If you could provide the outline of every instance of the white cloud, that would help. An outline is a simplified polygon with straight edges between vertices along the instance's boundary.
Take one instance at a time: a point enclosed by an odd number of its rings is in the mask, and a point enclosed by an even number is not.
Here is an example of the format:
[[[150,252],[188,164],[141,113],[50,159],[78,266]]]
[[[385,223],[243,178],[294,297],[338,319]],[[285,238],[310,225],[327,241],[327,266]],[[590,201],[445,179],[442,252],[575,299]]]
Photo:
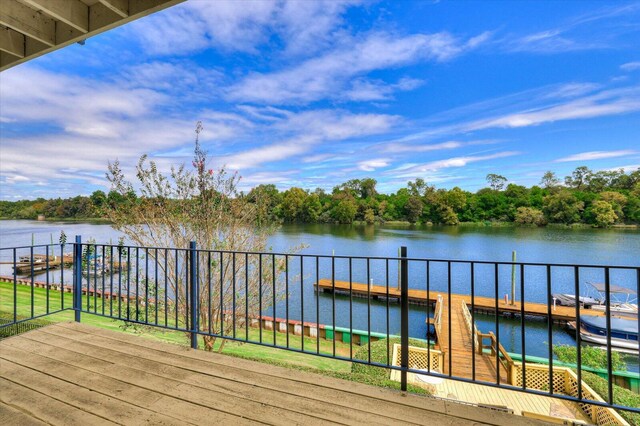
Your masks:
[[[632,61],[634,62],[629,62],[621,65],[620,68],[621,70],[629,72],[630,71],[640,70],[640,61]]]
[[[618,150],[614,151],[594,151],[586,152],[575,154],[555,160],[555,162],[566,162],[589,161],[603,159],[620,157],[625,156],[637,154],[639,152],[632,150]]]
[[[377,70],[394,68],[422,60],[445,61],[458,55],[468,48],[465,44],[446,32],[431,34],[415,34],[407,36],[398,36],[382,32],[373,32],[363,39],[338,48],[288,69],[271,73],[252,73],[229,89],[227,98],[234,101],[279,104],[303,104],[327,98],[339,98],[346,85],[355,77]],[[363,100],[379,99],[388,96],[389,91],[381,93],[380,84],[363,80],[355,80],[351,98],[357,100],[358,92]],[[416,86],[416,80],[407,80],[390,89],[408,90]]]
[[[390,159],[380,158],[378,159],[374,159],[358,162],[358,169],[365,171],[374,171],[377,169],[387,167],[390,163]]]
[[[299,156],[311,150],[314,146],[331,141],[342,141],[354,138],[379,134],[387,131],[398,122],[398,117],[389,115],[377,114],[354,114],[338,110],[315,110],[295,114],[291,113],[286,118],[271,125],[270,130],[265,128],[265,132],[275,131],[282,135],[295,135],[266,145],[240,152],[218,159],[232,169],[246,169],[253,168],[265,163],[281,161],[293,157]]]
[[[362,0],[319,0],[311,2],[301,2],[276,0],[250,1],[217,0],[215,1],[193,0],[175,7],[165,13],[159,13],[131,24],[130,31],[135,32],[134,40],[138,38],[147,52],[158,55],[178,55],[198,52],[211,48],[216,48],[226,51],[236,51],[252,53],[258,53],[259,46],[272,42],[272,38],[276,37],[286,45],[286,52],[291,55],[310,54],[324,47],[342,34],[336,29],[343,24],[342,16],[349,7],[361,4]]]
[[[556,121],[591,118],[626,113],[640,110],[640,87],[631,87],[631,88],[602,91],[596,94],[576,99],[563,103],[540,107],[531,110],[478,120],[462,126],[464,130],[469,131],[491,128],[515,128],[533,126]]]
[[[486,155],[466,156],[454,157],[446,159],[433,161],[427,163],[421,164],[410,163],[402,165],[387,173],[399,177],[412,178],[419,177],[424,174],[437,172],[443,169],[452,168],[459,168],[464,167],[471,163],[508,157],[518,155],[520,152],[510,151],[505,151]]]

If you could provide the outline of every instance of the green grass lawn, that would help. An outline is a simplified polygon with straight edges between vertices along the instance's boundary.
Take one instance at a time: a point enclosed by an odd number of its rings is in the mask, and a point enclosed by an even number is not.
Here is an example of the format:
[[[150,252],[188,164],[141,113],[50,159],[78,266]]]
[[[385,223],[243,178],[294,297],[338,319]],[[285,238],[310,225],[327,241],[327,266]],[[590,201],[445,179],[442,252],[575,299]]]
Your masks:
[[[272,363],[319,370],[346,373],[351,371],[351,363],[343,361],[288,351],[252,344],[230,341],[226,341],[222,353],[229,355]],[[175,344],[188,345],[190,340],[184,332],[172,331],[150,326],[139,326],[119,320],[82,312],[82,323],[106,329],[124,332]],[[16,289],[17,314],[19,318],[30,318],[32,313],[32,290],[30,286],[18,285]],[[12,283],[0,282],[0,315],[5,318],[12,318],[14,306],[14,287]],[[50,290],[48,294],[49,312],[72,307],[72,293],[65,293],[63,297],[59,291]],[[47,290],[40,288],[33,288],[33,316],[44,315],[47,311]],[[45,316],[46,320],[51,322],[74,321],[74,311],[66,311]],[[101,298],[83,296],[83,309],[87,308],[88,300],[90,310],[101,313],[103,305]],[[304,351],[315,354],[317,347],[317,342],[315,338],[304,337]],[[336,355],[349,357],[350,350],[348,344],[336,341]],[[302,337],[289,334],[289,348],[301,350]],[[320,339],[320,353],[333,354],[333,342]],[[259,342],[261,330],[249,327],[248,332],[248,341]],[[105,313],[109,315],[111,308],[116,317],[118,313],[118,302],[114,299],[112,307],[108,299],[104,303]],[[262,330],[262,343],[273,344],[275,335],[272,331]],[[275,337],[276,345],[287,346],[287,334],[276,332]],[[246,330],[243,326],[236,328],[236,338],[247,339]],[[155,308],[149,310],[149,321],[155,321]],[[175,315],[168,315],[168,326],[174,326]],[[159,311],[159,323],[164,325],[164,311]],[[122,303],[121,310],[124,317],[126,310],[126,303]],[[219,338],[213,350],[217,350],[220,343]],[[140,313],[144,319],[144,309],[140,308]],[[131,303],[132,309],[135,310],[135,304]],[[204,346],[200,338],[200,347]],[[359,348],[354,346],[353,352]]]

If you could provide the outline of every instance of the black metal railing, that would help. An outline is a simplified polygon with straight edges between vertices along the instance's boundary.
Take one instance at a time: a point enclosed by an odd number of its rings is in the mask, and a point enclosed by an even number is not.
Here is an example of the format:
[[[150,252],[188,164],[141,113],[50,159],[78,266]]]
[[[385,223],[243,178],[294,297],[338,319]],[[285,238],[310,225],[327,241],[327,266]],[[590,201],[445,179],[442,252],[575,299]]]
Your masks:
[[[573,402],[640,413],[640,408],[620,405],[614,399],[612,320],[619,313],[614,311],[611,295],[612,283],[640,293],[640,266],[583,265],[411,258],[403,246],[398,257],[315,255],[299,253],[243,252],[198,249],[195,241],[186,248],[148,247],[85,243],[77,236],[74,243],[6,248],[0,248],[0,329],[73,309],[76,322],[85,313],[123,321],[129,324],[157,327],[187,333],[192,347],[197,348],[200,340],[211,349],[224,340],[240,341],[373,366],[399,372],[400,388],[406,391],[409,375],[427,375],[564,399]],[[558,306],[555,294],[582,294],[588,281],[604,281],[605,302],[601,308],[605,321],[606,378],[608,390],[603,402],[583,392],[581,317],[593,313],[577,302],[574,307]],[[575,346],[577,386],[576,395],[558,390],[553,371],[559,367],[553,351],[556,340]],[[531,353],[547,358],[545,385],[532,376],[541,370],[527,371]],[[457,307],[468,310],[468,334],[454,335],[453,322],[459,321]],[[411,360],[411,339],[418,339],[426,354],[426,366]],[[469,356],[470,367],[453,361],[459,355]],[[494,368],[481,367],[480,357],[490,357]],[[457,342],[467,338],[471,349],[467,355]],[[640,362],[637,349],[627,360],[636,367]],[[522,361],[517,367],[510,353],[519,351]],[[371,351],[374,340],[386,340],[379,350]],[[565,322],[576,323],[571,334],[562,328]],[[546,339],[544,351],[530,342]],[[432,362],[441,352],[444,363]],[[631,322],[640,327],[637,315]],[[510,352],[503,346],[509,340]]]

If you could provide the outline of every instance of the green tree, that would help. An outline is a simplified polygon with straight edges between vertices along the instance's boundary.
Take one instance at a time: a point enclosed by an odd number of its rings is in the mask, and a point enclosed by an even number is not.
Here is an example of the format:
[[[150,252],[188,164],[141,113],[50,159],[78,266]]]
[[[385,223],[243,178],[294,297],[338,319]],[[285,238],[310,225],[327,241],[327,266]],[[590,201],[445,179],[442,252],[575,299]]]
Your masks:
[[[542,211],[538,209],[530,207],[518,207],[517,210],[514,221],[519,224],[526,225],[531,225],[540,226],[545,224],[545,220],[544,215]]]
[[[611,204],[603,200],[595,200],[591,205],[588,210],[587,214],[591,218],[593,224],[598,227],[608,227],[614,223],[615,223],[618,218]]]
[[[331,212],[331,215],[334,220],[339,223],[348,224],[352,223],[355,218],[357,211],[358,206],[354,198],[348,194],[344,194],[343,196],[339,197]]]
[[[319,198],[318,194],[312,193],[306,197],[303,204],[303,208],[302,219],[307,223],[313,223],[317,222],[319,217],[322,212],[322,205]]]
[[[288,222],[292,222],[301,221],[303,217],[304,207],[305,201],[307,197],[307,193],[303,189],[296,187],[292,187],[283,193],[283,196],[281,204],[281,213],[284,220]]]
[[[577,190],[581,190],[587,185],[589,177],[592,173],[592,172],[588,167],[584,166],[580,166],[573,171],[571,176],[565,177],[565,184],[568,186]]]
[[[407,201],[405,208],[405,212],[407,219],[410,223],[416,223],[419,219],[422,214],[423,210],[423,204],[421,198],[416,196],[411,196]]]
[[[563,190],[553,194],[544,197],[543,202],[543,211],[548,221],[552,223],[561,223],[568,224],[575,223],[580,221],[580,215],[584,208],[584,203],[580,201],[572,194],[568,190]]]
[[[494,190],[495,191],[502,191],[508,179],[501,175],[491,173],[493,174],[487,174],[486,179],[489,184],[490,188]]]
[[[546,189],[552,189],[558,186],[560,182],[555,173],[551,171],[546,171],[548,172],[545,172],[540,182],[540,185]]]
[[[613,208],[619,221],[624,218],[624,208],[626,205],[628,200],[626,196],[618,192],[612,191],[605,191],[600,193],[601,200],[608,202]]]

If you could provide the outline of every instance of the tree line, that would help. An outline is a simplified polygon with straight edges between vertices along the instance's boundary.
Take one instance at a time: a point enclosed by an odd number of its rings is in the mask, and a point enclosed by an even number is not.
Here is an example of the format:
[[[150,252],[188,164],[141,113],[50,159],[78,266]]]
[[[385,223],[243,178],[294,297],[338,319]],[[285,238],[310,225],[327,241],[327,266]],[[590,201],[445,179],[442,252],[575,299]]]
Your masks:
[[[358,222],[372,224],[399,221],[414,223],[456,225],[462,222],[508,222],[522,225],[543,226],[550,223],[569,224],[581,223],[599,227],[606,227],[616,224],[640,224],[640,169],[627,173],[623,170],[597,171],[597,173],[582,165],[562,180],[549,170],[543,175],[538,185],[527,187],[508,182],[507,178],[498,174],[487,174],[487,186],[473,193],[456,187],[450,189],[438,188],[418,178],[391,194],[378,193],[376,180],[372,178],[353,179],[334,187],[331,192],[318,188],[312,191],[294,187],[280,192],[274,184],[263,184],[237,196],[245,201],[254,204],[257,209],[257,220],[263,223],[338,223],[347,224]],[[137,201],[137,196],[132,190],[130,194],[96,191],[90,197],[81,196],[65,199],[9,201],[0,201],[0,218],[33,219],[42,214],[49,218],[85,218],[104,217],[104,208]]]

